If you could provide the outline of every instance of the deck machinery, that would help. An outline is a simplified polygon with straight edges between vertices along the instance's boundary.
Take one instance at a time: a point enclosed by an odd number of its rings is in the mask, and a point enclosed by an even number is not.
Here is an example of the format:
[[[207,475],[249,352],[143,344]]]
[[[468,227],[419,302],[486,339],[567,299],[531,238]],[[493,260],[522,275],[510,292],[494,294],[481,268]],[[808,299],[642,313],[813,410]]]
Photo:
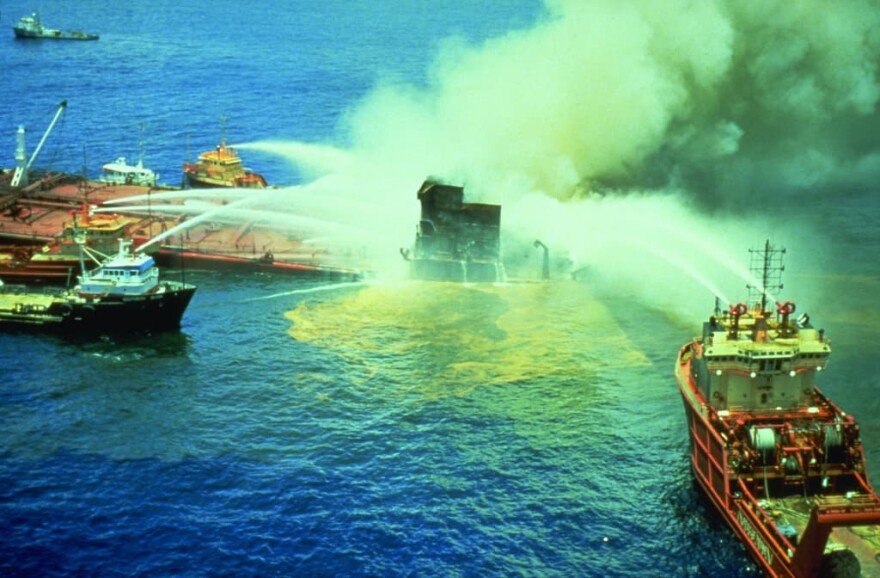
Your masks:
[[[815,379],[827,366],[832,349],[824,330],[814,328],[806,314],[795,317],[796,305],[790,301],[773,303],[767,289],[782,289],[781,282],[775,283],[774,271],[781,272],[781,251],[767,243],[763,250],[755,250],[760,268],[752,269],[763,281],[749,302],[730,305],[729,311],[717,310],[703,326],[702,335],[681,348],[674,371],[684,403],[690,437],[690,464],[696,481],[768,578],[880,578],[880,500],[868,480],[867,466],[856,420],[820,391]]]

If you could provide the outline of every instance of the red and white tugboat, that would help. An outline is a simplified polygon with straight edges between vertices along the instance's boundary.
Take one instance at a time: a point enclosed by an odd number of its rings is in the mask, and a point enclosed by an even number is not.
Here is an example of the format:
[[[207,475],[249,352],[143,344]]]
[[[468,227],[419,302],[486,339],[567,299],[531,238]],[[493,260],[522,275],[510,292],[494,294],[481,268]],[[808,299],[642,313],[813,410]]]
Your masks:
[[[690,437],[690,460],[695,480],[768,577],[833,577],[837,578],[880,577],[880,499],[870,485],[857,422],[821,392],[814,380],[827,366],[832,347],[823,330],[813,328],[806,313],[796,318],[794,302],[773,303],[769,291],[781,290],[782,250],[767,243],[763,249],[753,250],[752,269],[763,282],[761,287],[751,287],[750,304],[739,303],[722,312],[716,303],[715,312],[703,326],[702,335],[681,348],[674,371],[684,403]]]

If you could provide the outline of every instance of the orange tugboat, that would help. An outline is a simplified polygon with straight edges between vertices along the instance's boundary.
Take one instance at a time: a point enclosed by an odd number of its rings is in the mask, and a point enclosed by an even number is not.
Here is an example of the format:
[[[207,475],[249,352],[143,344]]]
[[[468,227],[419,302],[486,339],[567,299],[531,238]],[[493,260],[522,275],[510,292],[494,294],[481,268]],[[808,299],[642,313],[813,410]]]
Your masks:
[[[193,188],[214,188],[221,187],[244,188],[264,188],[268,186],[264,177],[245,168],[241,159],[233,148],[226,145],[225,132],[224,128],[221,144],[214,150],[202,153],[195,164],[185,163],[183,167],[186,183]]]
[[[760,288],[750,286],[750,306],[740,303],[723,312],[718,307],[703,327],[702,335],[681,348],[674,371],[684,403],[690,437],[690,460],[695,480],[767,576],[806,578],[820,577],[851,578],[880,576],[880,499],[870,485],[857,422],[823,394],[815,384],[815,377],[826,368],[832,348],[823,330],[813,328],[806,313],[796,319],[794,302],[773,303],[768,292],[781,289],[782,250],[767,244],[760,250],[753,250],[753,270],[763,282]]]

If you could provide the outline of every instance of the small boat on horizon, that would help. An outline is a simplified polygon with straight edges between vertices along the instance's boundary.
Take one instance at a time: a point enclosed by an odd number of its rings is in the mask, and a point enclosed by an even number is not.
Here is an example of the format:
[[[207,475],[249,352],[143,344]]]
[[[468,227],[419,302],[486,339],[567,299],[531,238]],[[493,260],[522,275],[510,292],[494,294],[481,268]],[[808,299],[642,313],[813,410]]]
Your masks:
[[[67,31],[45,27],[40,20],[38,13],[34,12],[29,16],[24,16],[13,27],[14,34],[17,39],[46,39],[69,40],[99,40],[99,35],[85,32],[77,30]]]
[[[130,241],[119,239],[119,252],[113,257],[98,256],[81,245],[82,273],[76,286],[67,291],[38,293],[4,285],[0,294],[0,330],[62,333],[87,336],[106,334],[135,334],[179,328],[182,317],[196,289],[194,285],[176,281],[160,280],[160,273],[151,255],[132,253]],[[85,254],[101,263],[90,272],[85,265]]]
[[[689,437],[691,471],[697,484],[768,578],[868,578],[880,576],[880,498],[869,483],[867,466],[857,421],[821,392],[814,381],[827,366],[831,352],[830,341],[822,329],[814,328],[807,313],[796,316],[793,301],[777,302],[768,293],[781,290],[782,252],[768,244],[756,253],[755,278],[762,280],[761,287],[750,287],[749,305],[739,302],[723,312],[717,300],[714,314],[703,324],[702,335],[681,347],[674,372],[685,408]]]

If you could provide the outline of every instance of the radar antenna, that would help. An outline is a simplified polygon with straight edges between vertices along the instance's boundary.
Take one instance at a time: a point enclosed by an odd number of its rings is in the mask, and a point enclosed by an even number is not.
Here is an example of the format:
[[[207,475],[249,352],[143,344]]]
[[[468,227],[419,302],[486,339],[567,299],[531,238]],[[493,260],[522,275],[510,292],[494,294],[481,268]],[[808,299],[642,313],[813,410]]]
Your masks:
[[[784,270],[783,259],[786,249],[773,246],[768,239],[762,249],[749,249],[750,257],[750,270],[753,280],[760,280],[760,286],[748,284],[749,296],[749,303],[755,303],[760,302],[761,313],[766,312],[768,299],[773,299],[773,294],[783,289],[782,274]]]

